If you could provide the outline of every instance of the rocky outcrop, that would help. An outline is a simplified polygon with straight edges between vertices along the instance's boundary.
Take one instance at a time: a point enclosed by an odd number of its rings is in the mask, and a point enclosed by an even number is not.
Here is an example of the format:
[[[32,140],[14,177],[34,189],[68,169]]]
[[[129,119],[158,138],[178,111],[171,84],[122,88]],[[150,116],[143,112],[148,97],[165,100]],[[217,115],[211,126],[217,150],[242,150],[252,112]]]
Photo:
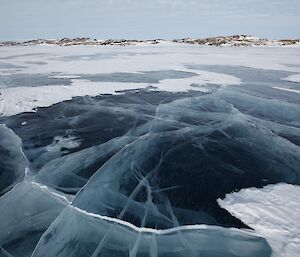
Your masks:
[[[20,42],[14,41],[8,41],[0,42],[0,46],[16,46],[21,45],[25,46],[36,45],[40,45],[44,44],[51,45],[65,46],[82,45],[130,45],[143,42],[145,41],[137,40],[128,40],[124,39],[116,40],[111,39],[105,40],[100,40],[88,38],[63,38],[61,39],[52,40],[40,39],[32,40]]]
[[[228,36],[212,37],[201,39],[189,39],[191,38],[173,40],[173,42],[179,43],[194,44],[201,45],[222,46],[230,46],[234,47],[249,46],[286,46],[300,44],[300,39],[290,40],[274,40],[264,39],[253,37],[249,35],[234,35],[232,36]]]
[[[221,46],[241,47],[246,46],[291,46],[300,45],[300,39],[292,39],[274,40],[264,39],[253,37],[249,35],[235,35],[231,36],[227,36],[213,37],[198,39],[185,38],[183,39],[175,39],[171,42],[176,43],[181,43],[198,45]],[[38,39],[20,42],[21,41],[8,41],[0,42],[0,46],[20,46],[43,45],[43,44],[50,45],[66,46],[83,45],[115,45],[122,46],[139,44],[143,43],[150,44],[158,44],[165,41],[161,39],[145,40],[137,40],[115,39],[100,40],[96,39],[86,38],[85,37],[81,38],[77,37],[78,38],[65,38],[52,40],[42,39]]]

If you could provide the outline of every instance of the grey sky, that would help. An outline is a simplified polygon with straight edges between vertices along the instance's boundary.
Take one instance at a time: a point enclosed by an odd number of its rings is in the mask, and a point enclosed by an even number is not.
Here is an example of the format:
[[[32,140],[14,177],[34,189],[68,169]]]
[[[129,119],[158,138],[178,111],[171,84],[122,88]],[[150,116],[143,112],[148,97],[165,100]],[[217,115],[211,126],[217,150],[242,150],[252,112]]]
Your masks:
[[[249,34],[261,37],[276,38],[300,38],[300,0],[0,0],[0,40],[17,40],[36,38],[53,38],[85,36],[99,39],[114,38],[164,38],[168,39],[188,37],[200,37],[235,34]]]

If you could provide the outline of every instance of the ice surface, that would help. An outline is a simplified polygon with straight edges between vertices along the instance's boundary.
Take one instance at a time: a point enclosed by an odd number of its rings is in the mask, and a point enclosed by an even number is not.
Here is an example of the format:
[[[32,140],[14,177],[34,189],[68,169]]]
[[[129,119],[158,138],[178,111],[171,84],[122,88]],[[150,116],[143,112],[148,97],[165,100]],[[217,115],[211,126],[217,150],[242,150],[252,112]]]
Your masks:
[[[58,85],[68,85],[72,84],[70,79],[60,78],[52,78],[51,76],[52,74],[4,74],[0,76],[0,88],[17,87],[21,87],[25,85],[25,86],[30,87],[51,86]]]
[[[0,106],[1,112],[0,125],[0,171],[1,176],[0,219],[0,256],[95,256],[164,256],[239,257],[280,256],[297,257],[300,230],[297,224],[299,213],[297,205],[300,165],[300,111],[299,84],[285,79],[300,73],[300,51],[295,48],[216,48],[170,44],[160,44],[159,46],[99,47],[51,47],[47,46],[3,48],[0,57]]]
[[[175,92],[198,91],[205,91],[202,86],[208,83],[225,85],[226,84],[238,84],[240,83],[239,79],[226,75],[215,75],[211,73],[203,72],[203,74],[192,78],[178,79],[167,79],[161,80],[159,83],[155,83],[133,82],[122,83],[118,82],[97,82],[90,78],[92,80],[82,79],[71,79],[71,85],[42,86],[26,87],[12,87],[0,88],[0,114],[7,116],[14,115],[19,113],[33,111],[36,107],[43,106],[48,106],[65,100],[69,100],[73,97],[86,95],[95,96],[102,94],[119,94],[125,90],[131,90],[145,88],[151,88],[154,90]],[[136,77],[131,80],[135,81]]]
[[[42,237],[32,257],[43,256],[62,256],[77,257],[84,256],[121,257],[125,256],[135,257],[139,256],[160,257],[198,256],[213,257],[233,257],[237,256],[246,257],[263,257],[270,256],[271,251],[264,239],[255,236],[251,233],[230,229],[225,229],[217,227],[190,227],[170,230],[158,231],[147,230],[143,231],[123,223],[115,222],[108,218],[103,218],[88,214],[72,207],[68,207],[50,227],[48,231]]]
[[[116,96],[104,96],[97,98],[92,98],[88,97],[75,99],[71,102],[66,102],[55,105],[49,108],[43,108],[38,110],[38,116],[34,113],[27,113],[21,114],[5,121],[19,135],[21,135],[23,142],[23,148],[30,163],[31,172],[36,173],[39,169],[50,161],[65,154],[100,145],[114,138],[121,143],[124,139],[118,140],[117,138],[122,136],[135,138],[147,133],[151,121],[156,110],[157,105],[162,101],[168,102],[181,97],[190,97],[193,93],[185,93],[181,94],[162,92],[149,92],[138,94],[132,93]],[[79,146],[74,148],[68,148],[69,144]],[[100,123],[95,117],[101,117]],[[102,160],[105,162],[110,156],[108,156]],[[94,172],[98,169],[96,164]],[[47,129],[51,126],[51,130]],[[93,151],[93,147],[89,152]]]
[[[25,170],[27,166],[27,162],[21,148],[21,139],[11,130],[4,125],[0,125],[0,196],[11,189],[13,186],[22,180],[25,174]]]
[[[159,105],[156,110],[155,116],[147,133],[125,147],[105,163],[78,194],[73,201],[73,205],[90,212],[126,220],[136,225],[157,228],[168,228],[180,225],[205,223],[229,226],[241,226],[238,222],[221,210],[217,204],[216,199],[224,197],[226,193],[254,185],[258,187],[271,183],[286,182],[299,184],[300,151],[297,146],[250,120],[230,104],[224,101],[216,95],[207,95],[177,100],[169,103]],[[102,199],[96,201],[89,199]]]
[[[124,137],[111,140],[98,146],[92,147],[54,159],[42,167],[36,177],[37,180],[58,190],[70,193],[77,193],[86,183],[95,170],[100,167],[112,156],[127,144],[134,140],[134,137],[128,137],[124,136]]]
[[[17,185],[8,193],[1,197],[0,204],[0,256],[5,256],[9,257],[14,256],[26,257],[31,255],[39,239],[53,221],[69,203],[67,199],[60,197],[48,190],[46,188],[35,183],[25,181]]]
[[[199,88],[190,86],[191,82],[199,85],[212,83],[217,84],[239,84],[240,82],[238,78],[220,73],[209,73],[205,71],[196,71],[192,69],[187,69],[186,65],[227,65],[242,66],[260,69],[266,69],[296,73],[300,73],[299,62],[299,50],[291,48],[219,48],[215,48],[196,46],[190,46],[171,44],[121,47],[90,47],[84,46],[63,48],[44,46],[9,48],[5,48],[0,59],[4,60],[6,65],[18,65],[23,67],[16,69],[6,69],[0,70],[0,80],[5,88],[0,88],[0,114],[5,115],[12,115],[26,111],[31,111],[40,106],[48,106],[77,96],[107,94],[114,94],[118,91],[128,89],[147,88],[154,81],[161,80],[157,87],[161,90],[176,91],[199,90]],[[162,71],[174,71],[199,75],[192,82],[190,78],[182,79],[178,81],[174,78],[158,75],[153,76],[156,72],[162,73]],[[39,65],[42,58],[45,65]],[[25,86],[35,86],[31,89]],[[121,85],[115,81],[123,82]]]

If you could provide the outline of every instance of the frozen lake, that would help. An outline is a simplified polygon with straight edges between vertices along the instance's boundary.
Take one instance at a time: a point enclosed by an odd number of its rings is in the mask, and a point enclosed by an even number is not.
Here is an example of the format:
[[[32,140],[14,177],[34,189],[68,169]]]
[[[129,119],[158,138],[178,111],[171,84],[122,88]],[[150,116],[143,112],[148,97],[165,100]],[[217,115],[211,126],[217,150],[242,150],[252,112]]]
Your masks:
[[[242,48],[197,46],[163,43],[159,45],[118,46],[68,46],[0,47],[0,256],[117,256],[151,256],[256,257],[279,256],[296,257],[300,252],[300,209],[299,204],[300,186],[300,47],[248,47]]]

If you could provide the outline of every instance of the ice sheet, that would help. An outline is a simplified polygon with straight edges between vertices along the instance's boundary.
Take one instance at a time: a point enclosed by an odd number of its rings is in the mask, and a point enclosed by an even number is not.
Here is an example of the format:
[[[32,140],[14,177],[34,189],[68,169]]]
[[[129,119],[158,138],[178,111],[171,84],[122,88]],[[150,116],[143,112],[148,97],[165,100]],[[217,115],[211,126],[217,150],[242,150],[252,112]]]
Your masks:
[[[296,72],[300,72],[299,63],[299,52],[298,48],[222,48],[181,45],[167,43],[160,45],[147,45],[120,47],[75,46],[66,48],[49,46],[5,47],[0,57],[9,65],[17,64],[22,67],[15,69],[0,70],[1,75],[14,74],[50,74],[49,77],[60,79],[72,79],[72,86],[45,86],[41,85],[36,88],[19,87],[15,88],[0,88],[0,112],[4,115],[12,115],[26,111],[30,111],[39,106],[49,106],[55,103],[70,99],[75,96],[89,95],[93,96],[106,93],[115,94],[116,91],[140,88],[145,88],[152,85],[147,83],[97,83],[76,79],[81,74],[105,74],[119,72],[137,73],[141,71],[158,71],[168,69],[187,71],[185,64],[228,65],[245,66],[260,69],[269,69]],[[240,83],[239,79],[232,76],[221,74],[202,72],[198,71],[199,77],[176,80],[169,79],[161,81],[157,86],[159,90],[175,91],[200,90],[196,85],[191,86],[192,83],[199,85],[208,84],[235,84]],[[36,64],[42,57],[46,64],[42,65]]]

